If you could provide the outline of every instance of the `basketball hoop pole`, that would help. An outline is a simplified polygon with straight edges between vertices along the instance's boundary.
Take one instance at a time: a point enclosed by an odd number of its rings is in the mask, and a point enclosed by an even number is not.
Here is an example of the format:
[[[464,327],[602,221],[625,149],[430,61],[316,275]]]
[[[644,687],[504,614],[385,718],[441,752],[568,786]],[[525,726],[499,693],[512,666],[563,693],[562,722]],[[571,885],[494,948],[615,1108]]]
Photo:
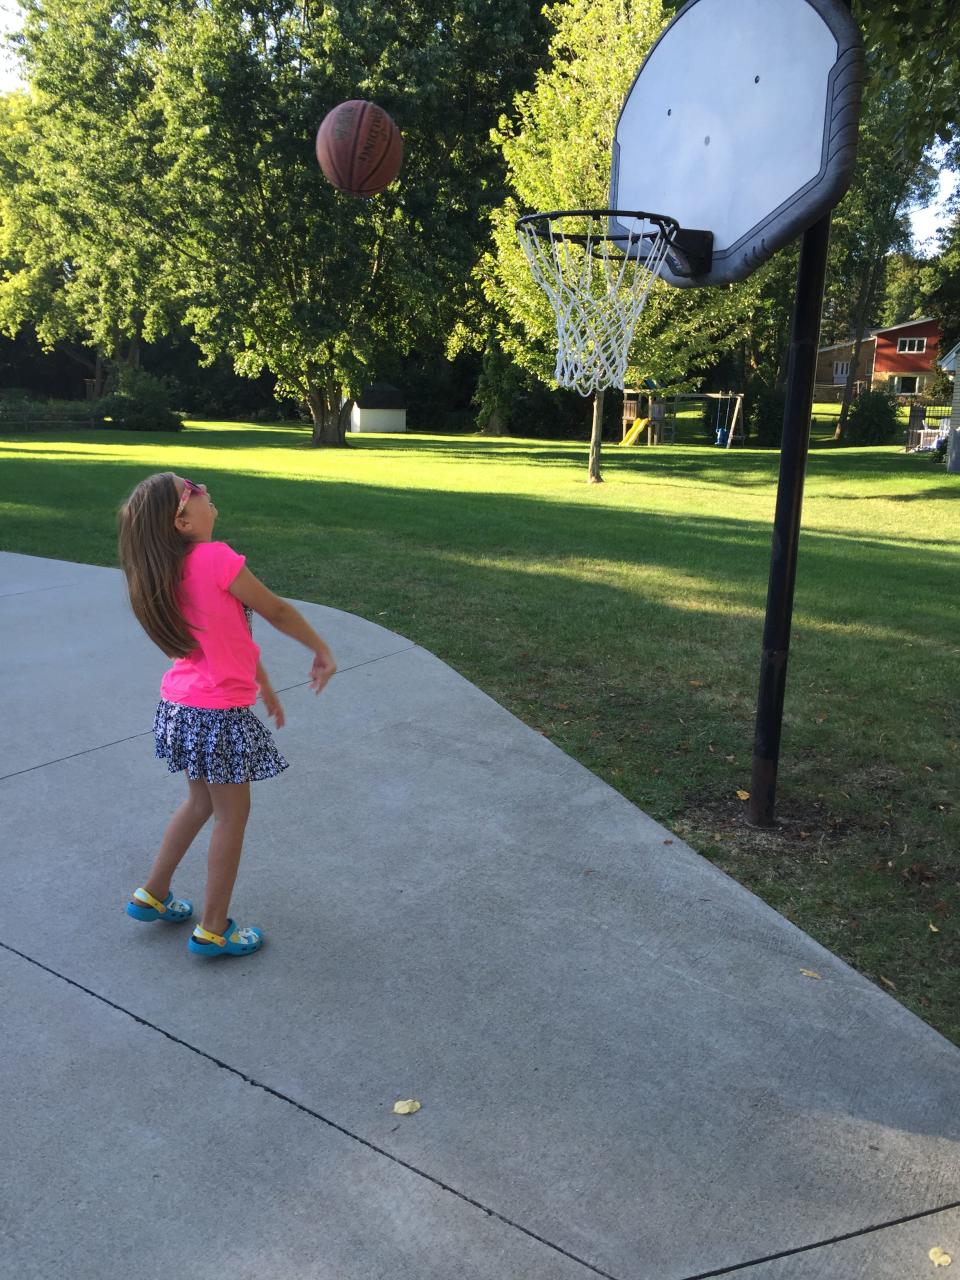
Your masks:
[[[805,231],[801,246],[789,359],[779,478],[763,639],[750,794],[747,812],[748,823],[758,827],[773,827],[780,745],[806,461],[808,450],[831,216],[829,212]]]

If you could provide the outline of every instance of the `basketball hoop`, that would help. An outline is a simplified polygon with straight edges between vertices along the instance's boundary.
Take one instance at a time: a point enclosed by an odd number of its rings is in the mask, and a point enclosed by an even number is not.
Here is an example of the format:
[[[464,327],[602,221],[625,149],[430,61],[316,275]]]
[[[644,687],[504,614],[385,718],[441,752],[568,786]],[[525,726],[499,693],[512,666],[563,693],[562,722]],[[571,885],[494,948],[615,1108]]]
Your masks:
[[[530,214],[519,219],[515,225],[534,278],[547,296],[556,318],[559,344],[554,379],[561,385],[587,396],[604,387],[624,388],[629,350],[639,318],[653,284],[680,229],[675,219],[656,214],[607,210],[574,210]],[[612,217],[617,218],[617,231],[610,230]]]

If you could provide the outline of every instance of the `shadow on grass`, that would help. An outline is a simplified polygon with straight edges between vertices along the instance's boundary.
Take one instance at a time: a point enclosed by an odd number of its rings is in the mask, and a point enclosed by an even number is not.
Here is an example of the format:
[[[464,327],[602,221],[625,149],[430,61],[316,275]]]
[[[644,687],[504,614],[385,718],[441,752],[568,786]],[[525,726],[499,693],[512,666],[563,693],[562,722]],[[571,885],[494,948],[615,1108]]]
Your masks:
[[[711,609],[763,609],[770,555],[771,527],[766,521],[698,514],[680,515],[558,501],[550,497],[393,488],[299,476],[276,477],[226,470],[216,480],[220,536],[240,543],[252,562],[283,572],[284,563],[313,561],[326,567],[314,575],[328,592],[338,557],[354,566],[367,555],[379,575],[389,567],[400,583],[414,565],[434,573],[443,561],[469,576],[472,568],[499,560],[497,571],[531,583],[538,578],[567,578],[584,591],[615,571],[621,583],[603,587],[624,597],[689,598],[693,614],[698,594],[711,597]],[[938,637],[947,645],[954,637],[943,633],[953,607],[957,555],[939,546],[891,536],[868,539],[843,531],[810,530],[802,533],[796,607],[808,620],[843,627],[855,624],[910,638]],[[3,536],[4,548],[115,565],[114,514],[120,501],[145,474],[143,463],[96,459],[16,457],[6,460],[12,477],[5,490],[15,496]],[[69,549],[63,546],[63,522],[50,515],[61,504],[71,528]],[[681,474],[697,470],[689,461],[677,460]],[[643,570],[631,583],[631,566]]]
[[[323,454],[311,444],[310,429],[307,425],[203,422],[196,419],[196,427],[187,426],[181,433],[133,433],[80,430],[68,437],[60,430],[9,435],[22,455],[48,456],[51,445],[82,444],[117,446],[113,458],[119,461],[125,444],[199,449],[213,454],[241,449],[298,451],[315,457]],[[616,441],[605,441],[602,468],[611,478],[622,473],[642,473],[661,478],[721,480],[729,486],[753,487],[776,486],[780,452],[750,448],[726,451],[698,441],[680,445],[620,447]],[[546,466],[569,470],[573,480],[585,479],[588,441],[542,441],[522,437],[442,436],[407,434],[397,436],[362,434],[349,436],[347,447],[350,452],[422,454],[436,460],[467,461],[489,460],[498,464]],[[808,475],[815,478],[833,477],[851,482],[901,479],[918,475],[943,480],[944,488],[897,495],[901,501],[950,496],[956,491],[945,472],[932,476],[930,461],[892,447],[888,450],[837,448],[811,451]],[[820,494],[816,496],[858,500],[858,494]],[[868,496],[877,501],[892,496],[883,493]]]

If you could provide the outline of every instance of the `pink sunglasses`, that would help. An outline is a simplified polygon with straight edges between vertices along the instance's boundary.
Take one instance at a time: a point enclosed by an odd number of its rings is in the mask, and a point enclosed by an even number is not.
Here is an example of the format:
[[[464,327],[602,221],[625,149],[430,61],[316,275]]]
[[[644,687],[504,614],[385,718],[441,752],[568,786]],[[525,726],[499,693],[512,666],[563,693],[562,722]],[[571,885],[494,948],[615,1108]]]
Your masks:
[[[184,477],[184,486],[176,512],[175,519],[179,518],[182,514],[190,498],[194,495],[205,494],[207,491],[205,485],[199,485]]]

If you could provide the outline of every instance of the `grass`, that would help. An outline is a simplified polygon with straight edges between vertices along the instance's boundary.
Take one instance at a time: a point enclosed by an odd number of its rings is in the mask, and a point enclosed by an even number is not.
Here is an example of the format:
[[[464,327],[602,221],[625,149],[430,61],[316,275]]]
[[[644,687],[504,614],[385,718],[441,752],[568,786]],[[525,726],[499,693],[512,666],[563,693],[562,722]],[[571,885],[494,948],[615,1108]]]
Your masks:
[[[298,428],[207,422],[167,437],[55,432],[0,437],[3,549],[101,564],[115,564],[113,510],[124,494],[150,470],[174,469],[208,483],[221,511],[218,533],[244,550],[254,571],[281,594],[334,605],[386,624],[437,654],[955,1042],[960,1045],[960,822],[957,805],[960,740],[960,613],[955,600],[960,544],[954,510],[958,481],[929,460],[888,449],[812,449],[808,470],[775,834],[748,829],[738,791],[749,787],[751,744],[778,459],[775,451],[604,446],[604,485],[587,485],[585,444],[451,436],[355,437],[346,450],[313,450]]]

